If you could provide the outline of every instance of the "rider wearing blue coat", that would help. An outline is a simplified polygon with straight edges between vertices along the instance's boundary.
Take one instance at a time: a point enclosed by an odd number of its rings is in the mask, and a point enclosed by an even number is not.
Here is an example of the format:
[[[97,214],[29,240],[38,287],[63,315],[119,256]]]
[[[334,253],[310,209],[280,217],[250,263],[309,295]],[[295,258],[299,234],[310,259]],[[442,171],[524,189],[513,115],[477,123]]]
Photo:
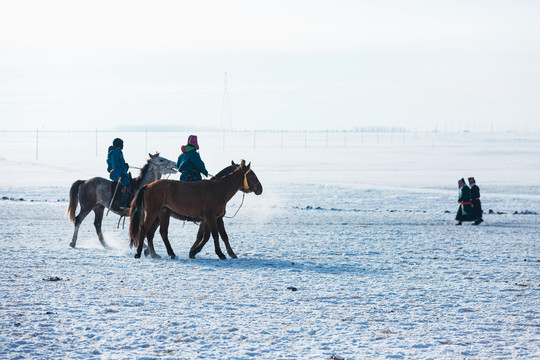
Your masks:
[[[125,162],[122,151],[123,147],[123,140],[117,138],[113,140],[113,145],[109,147],[108,151],[107,162],[108,167],[107,168],[111,180],[116,181],[119,179],[121,185],[126,186],[130,184],[128,172],[129,167],[127,163]]]
[[[182,153],[179,157],[177,163],[177,167],[181,173],[180,180],[185,181],[193,182],[202,180],[201,173],[208,177],[208,173],[205,167],[205,165],[197,151],[199,148],[197,138],[198,137],[194,135],[189,135],[187,145],[181,147]]]
[[[109,147],[107,159],[107,169],[110,179],[114,181],[119,181],[119,183],[122,187],[120,193],[120,202],[117,206],[115,201],[112,207],[119,207],[121,211],[127,209],[128,207],[131,186],[130,185],[129,165],[125,162],[122,151],[123,147],[123,140],[117,138],[113,140],[113,145]],[[116,193],[116,189],[113,194]]]

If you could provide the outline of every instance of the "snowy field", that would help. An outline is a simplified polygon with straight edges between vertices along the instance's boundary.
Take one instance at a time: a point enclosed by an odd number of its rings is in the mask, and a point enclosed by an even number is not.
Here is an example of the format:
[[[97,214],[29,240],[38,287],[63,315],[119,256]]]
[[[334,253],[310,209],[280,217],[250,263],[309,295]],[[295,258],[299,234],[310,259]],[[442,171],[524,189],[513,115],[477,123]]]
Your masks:
[[[133,168],[143,166],[150,152],[161,151],[161,155],[175,161],[188,133],[0,132],[0,259],[0,359],[329,359],[333,356],[346,359],[540,359],[540,134],[312,133],[198,133],[202,157],[213,175],[234,160],[247,159],[264,187],[263,195],[248,194],[237,216],[224,221],[238,259],[217,260],[211,241],[194,260],[187,257],[198,226],[173,220],[170,229],[171,244],[178,257],[169,260],[159,235],[154,240],[161,259],[133,259],[134,250],[128,247],[128,228],[117,228],[118,216],[111,214],[103,220],[104,235],[111,248],[102,248],[93,229],[93,213],[83,222],[76,249],[69,248],[74,226],[65,217],[69,187],[75,180],[106,175],[106,148],[117,135],[125,140],[124,156]],[[454,226],[457,207],[457,179],[475,175],[481,189],[485,222],[479,226]],[[241,204],[240,193],[230,201],[227,214],[232,215]]]

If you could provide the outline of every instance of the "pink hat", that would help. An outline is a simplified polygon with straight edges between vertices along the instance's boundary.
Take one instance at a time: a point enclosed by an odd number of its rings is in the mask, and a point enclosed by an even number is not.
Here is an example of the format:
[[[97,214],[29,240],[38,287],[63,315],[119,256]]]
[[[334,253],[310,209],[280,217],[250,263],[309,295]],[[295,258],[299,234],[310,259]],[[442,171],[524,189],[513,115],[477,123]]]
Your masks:
[[[198,151],[199,147],[197,139],[197,136],[195,135],[190,135],[188,138],[187,143],[189,145],[191,145],[194,146]]]

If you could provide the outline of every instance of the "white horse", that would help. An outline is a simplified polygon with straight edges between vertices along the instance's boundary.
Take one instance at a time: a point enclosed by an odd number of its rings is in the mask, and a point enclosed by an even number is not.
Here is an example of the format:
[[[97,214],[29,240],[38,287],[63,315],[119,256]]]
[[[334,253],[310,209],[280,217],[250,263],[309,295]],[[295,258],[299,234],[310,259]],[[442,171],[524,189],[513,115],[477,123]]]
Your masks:
[[[113,189],[113,182],[107,179],[99,177],[95,177],[87,180],[77,180],[71,186],[67,213],[70,220],[74,225],[74,233],[70,246],[75,248],[77,240],[78,232],[80,225],[87,215],[93,210],[95,214],[94,224],[99,240],[103,247],[107,247],[101,229],[104,210],[106,208],[115,213],[121,216],[129,216],[129,208],[123,210],[111,205],[113,196],[115,189]],[[149,154],[150,158],[140,171],[140,175],[132,181],[133,194],[140,188],[159,179],[164,175],[177,173],[176,163],[163,157],[157,153],[153,155]],[[75,216],[77,204],[80,205],[79,215]]]

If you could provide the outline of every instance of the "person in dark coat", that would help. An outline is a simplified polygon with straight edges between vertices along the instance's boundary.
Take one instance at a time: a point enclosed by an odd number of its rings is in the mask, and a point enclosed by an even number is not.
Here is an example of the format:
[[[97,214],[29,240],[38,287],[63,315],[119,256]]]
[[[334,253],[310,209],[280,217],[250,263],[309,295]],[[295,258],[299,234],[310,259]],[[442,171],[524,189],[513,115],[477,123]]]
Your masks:
[[[201,173],[208,177],[208,172],[205,167],[205,165],[197,151],[199,148],[197,136],[191,134],[188,138],[187,144],[181,147],[182,152],[177,161],[177,167],[181,173],[180,178],[181,181],[186,181],[193,182],[202,180]]]
[[[471,192],[471,199],[473,210],[473,212],[475,216],[475,220],[473,224],[474,225],[479,225],[482,221],[483,223],[482,215],[483,213],[481,205],[480,196],[480,190],[475,181],[474,177],[469,177],[468,180]]]
[[[124,142],[119,138],[115,138],[112,145],[108,148],[107,165],[107,171],[109,172],[109,176],[112,181],[118,181],[122,187],[120,193],[121,195],[119,207],[123,209],[127,208],[129,189],[130,191],[130,176],[128,172],[130,166],[125,161],[122,151]]]
[[[455,225],[462,225],[463,221],[475,221],[475,216],[473,212],[472,204],[471,199],[471,193],[469,188],[466,184],[463,178],[458,181],[459,194],[458,201],[460,205],[458,209],[457,214],[455,219],[458,221]]]

